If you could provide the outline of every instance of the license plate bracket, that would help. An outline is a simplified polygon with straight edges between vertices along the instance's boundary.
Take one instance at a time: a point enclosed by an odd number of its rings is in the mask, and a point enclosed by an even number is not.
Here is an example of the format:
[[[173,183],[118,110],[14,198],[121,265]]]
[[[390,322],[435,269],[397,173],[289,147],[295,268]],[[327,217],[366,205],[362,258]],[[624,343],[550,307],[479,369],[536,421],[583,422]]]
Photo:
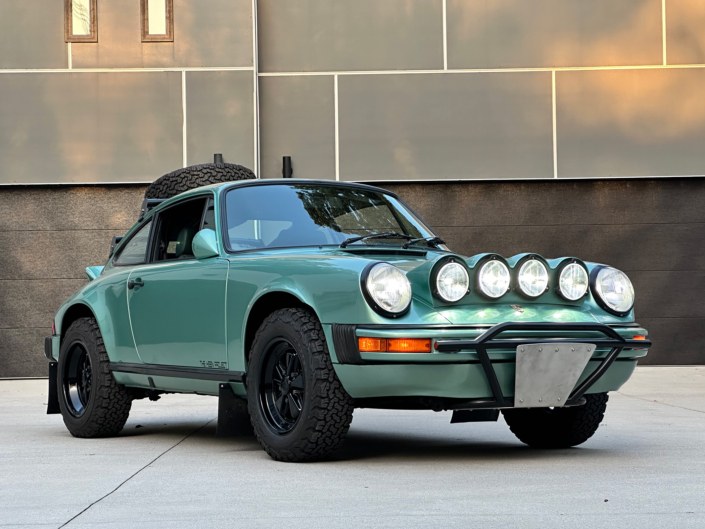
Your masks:
[[[563,407],[596,349],[594,344],[574,343],[561,343],[550,343],[522,345],[518,346],[516,352],[516,365],[514,407],[518,408]]]

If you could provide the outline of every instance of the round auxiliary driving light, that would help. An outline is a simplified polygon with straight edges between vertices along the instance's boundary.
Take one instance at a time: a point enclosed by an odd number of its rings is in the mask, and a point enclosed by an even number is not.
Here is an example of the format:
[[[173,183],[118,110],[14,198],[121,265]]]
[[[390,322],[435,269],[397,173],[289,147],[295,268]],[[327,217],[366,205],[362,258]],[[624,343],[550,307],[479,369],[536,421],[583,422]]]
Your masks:
[[[526,296],[533,297],[537,297],[545,291],[548,285],[548,273],[544,264],[540,261],[536,259],[529,259],[520,268],[518,276],[518,281],[520,289]]]
[[[502,261],[496,260],[490,260],[483,265],[480,271],[478,278],[479,288],[483,294],[491,298],[499,298],[508,291],[510,283],[510,274],[508,268]]]
[[[583,297],[587,291],[589,280],[586,269],[582,266],[576,263],[570,263],[562,269],[559,279],[559,291],[562,297],[570,301],[575,301]]]
[[[468,291],[469,285],[469,277],[465,267],[455,262],[449,262],[442,266],[439,270],[436,276],[436,289],[440,297],[446,301],[453,302],[458,301],[464,297]]]
[[[411,286],[405,274],[398,268],[388,263],[377,263],[366,270],[363,274],[364,291],[368,294],[368,303],[376,310],[384,315],[396,316],[405,312],[410,306],[412,295]]]
[[[593,292],[596,292],[598,301],[602,301],[601,305],[606,309],[621,315],[628,313],[633,308],[635,297],[633,286],[627,275],[616,269],[609,267],[601,267],[594,277],[593,284]]]

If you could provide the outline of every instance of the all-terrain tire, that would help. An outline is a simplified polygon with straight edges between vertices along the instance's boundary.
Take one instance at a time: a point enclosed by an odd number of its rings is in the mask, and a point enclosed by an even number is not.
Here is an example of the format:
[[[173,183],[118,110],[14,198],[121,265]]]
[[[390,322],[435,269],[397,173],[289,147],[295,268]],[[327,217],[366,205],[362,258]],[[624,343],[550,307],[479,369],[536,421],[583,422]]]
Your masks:
[[[247,386],[249,412],[256,438],[269,456],[278,461],[296,462],[320,459],[338,448],[346,436],[353,417],[354,402],[343,387],[334,370],[321,324],[313,311],[301,308],[289,308],[275,311],[267,317],[258,330],[254,339],[248,363]],[[263,399],[263,378],[270,346],[278,340],[285,340],[293,346],[300,361],[304,380],[303,406],[297,421],[291,430],[285,433],[277,432],[266,414]]]
[[[520,441],[534,448],[566,448],[579,445],[588,440],[597,430],[604,417],[608,399],[608,393],[586,394],[586,405],[580,406],[563,408],[513,409],[502,410],[505,420],[512,431]]]
[[[212,163],[186,167],[164,175],[149,185],[145,193],[145,199],[168,199],[188,190],[212,184],[233,181],[256,179],[255,174],[249,169],[240,165],[225,163]]]
[[[97,322],[94,318],[80,318],[71,324],[64,337],[61,348],[57,373],[57,382],[60,410],[67,428],[73,436],[81,438],[107,437],[116,435],[123,429],[130,412],[132,399],[126,388],[115,381],[109,369],[109,360]],[[68,365],[76,351],[80,351],[77,346],[83,348],[89,357],[91,369],[90,395],[81,415],[77,416],[75,408],[69,401],[64,382],[69,369]]]

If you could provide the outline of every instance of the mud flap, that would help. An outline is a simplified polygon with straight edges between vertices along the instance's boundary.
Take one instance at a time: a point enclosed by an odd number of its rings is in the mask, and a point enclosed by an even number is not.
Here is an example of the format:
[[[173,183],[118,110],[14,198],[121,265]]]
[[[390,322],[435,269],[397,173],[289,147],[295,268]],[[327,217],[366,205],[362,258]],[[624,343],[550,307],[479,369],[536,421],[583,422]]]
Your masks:
[[[59,414],[60,410],[58,398],[58,386],[57,382],[58,364],[57,362],[49,362],[48,385],[48,393],[47,414]]]
[[[221,383],[219,387],[218,414],[216,436],[221,437],[250,436],[254,435],[247,407],[247,401],[243,398],[236,396],[229,383]]]

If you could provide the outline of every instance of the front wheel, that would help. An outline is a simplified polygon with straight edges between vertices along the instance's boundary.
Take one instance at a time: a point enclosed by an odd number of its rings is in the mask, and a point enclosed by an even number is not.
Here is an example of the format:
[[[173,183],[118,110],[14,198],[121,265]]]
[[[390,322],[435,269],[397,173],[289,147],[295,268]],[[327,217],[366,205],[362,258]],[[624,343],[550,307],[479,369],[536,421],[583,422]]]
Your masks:
[[[248,407],[255,434],[262,447],[274,460],[292,462],[318,459],[327,455],[341,444],[349,428],[353,413],[353,400],[343,388],[334,371],[320,322],[310,310],[295,308],[274,311],[260,327],[254,339],[248,364]]]
[[[508,409],[502,410],[505,420],[512,431],[520,441],[534,448],[566,448],[579,445],[588,440],[596,431],[604,416],[608,399],[607,393],[585,395],[586,404],[581,406],[562,408]]]

